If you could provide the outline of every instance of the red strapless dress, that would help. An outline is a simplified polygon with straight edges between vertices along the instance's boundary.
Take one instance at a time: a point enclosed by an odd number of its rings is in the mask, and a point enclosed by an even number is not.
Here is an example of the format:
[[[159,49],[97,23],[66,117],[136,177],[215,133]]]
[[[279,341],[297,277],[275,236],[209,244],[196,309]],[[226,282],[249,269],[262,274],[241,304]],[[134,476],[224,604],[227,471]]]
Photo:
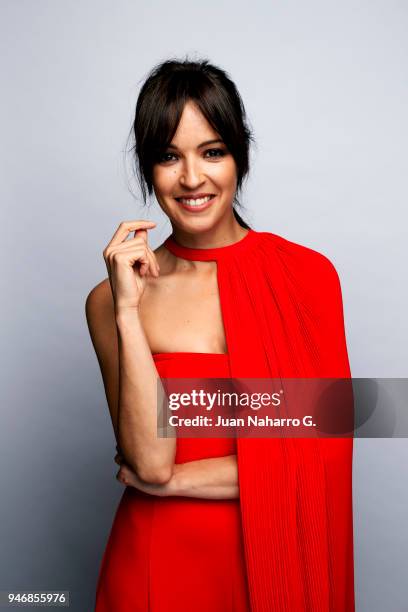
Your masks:
[[[132,487],[126,487],[115,516],[100,568],[97,587],[95,612],[249,612],[250,608],[243,541],[239,499],[222,500],[202,499],[176,496],[163,498],[145,494]],[[160,377],[231,377],[228,354],[184,353],[158,353],[153,355]],[[206,458],[236,454],[236,440],[232,438],[202,438],[193,439],[181,438],[177,440],[176,464]]]
[[[164,499],[140,495],[135,489],[126,489],[115,519],[100,573],[96,612],[132,612],[152,610],[158,612],[247,610],[246,572],[251,612],[355,612],[354,585],[352,473],[353,436],[342,438],[236,438],[240,500],[203,500],[177,497]],[[251,230],[236,243],[214,248],[192,248],[181,245],[171,235],[164,244],[178,258],[196,261],[215,261],[228,356],[181,354],[155,355],[161,377],[220,376],[228,369],[230,378],[350,378],[340,280],[334,265],[323,254],[274,234]],[[235,453],[234,439],[180,439],[177,462]]]

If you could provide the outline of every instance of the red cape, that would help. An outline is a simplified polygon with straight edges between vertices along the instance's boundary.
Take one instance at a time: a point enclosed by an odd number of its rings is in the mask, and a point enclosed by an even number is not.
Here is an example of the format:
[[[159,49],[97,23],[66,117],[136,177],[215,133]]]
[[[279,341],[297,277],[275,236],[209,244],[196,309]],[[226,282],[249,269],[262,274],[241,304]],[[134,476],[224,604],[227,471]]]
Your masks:
[[[353,526],[352,517],[352,438],[303,439],[261,438],[237,438],[237,454],[242,524],[252,612],[354,612]],[[217,262],[218,286],[232,378],[264,378],[351,377],[346,345],[340,282],[333,264],[321,253],[271,233],[249,230],[245,237],[232,245],[209,249],[195,249],[178,245],[171,235],[164,244],[174,254],[185,259]]]

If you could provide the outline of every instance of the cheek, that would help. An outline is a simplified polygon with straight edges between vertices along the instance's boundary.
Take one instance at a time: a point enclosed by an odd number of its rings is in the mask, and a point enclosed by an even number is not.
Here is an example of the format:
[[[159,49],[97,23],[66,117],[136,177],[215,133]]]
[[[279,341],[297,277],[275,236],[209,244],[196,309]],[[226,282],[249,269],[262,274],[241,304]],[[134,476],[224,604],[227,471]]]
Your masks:
[[[162,193],[164,196],[168,193],[173,191],[176,178],[175,170],[161,169],[153,172],[153,182],[156,192]]]
[[[213,175],[214,179],[219,185],[225,189],[235,189],[237,180],[237,174],[235,162],[232,160],[227,163],[223,164],[219,164],[214,170],[214,174]]]

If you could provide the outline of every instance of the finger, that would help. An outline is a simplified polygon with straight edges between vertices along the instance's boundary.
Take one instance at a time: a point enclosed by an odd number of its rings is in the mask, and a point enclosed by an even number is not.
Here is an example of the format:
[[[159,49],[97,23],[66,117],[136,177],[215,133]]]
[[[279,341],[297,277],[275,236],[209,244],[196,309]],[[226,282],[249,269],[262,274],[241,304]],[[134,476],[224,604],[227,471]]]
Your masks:
[[[131,238],[124,241],[107,249],[107,257],[117,252],[129,250],[129,248],[136,248],[138,247],[144,249],[150,249],[150,247],[145,239],[139,235],[135,238]]]
[[[112,247],[112,245],[105,254],[105,260],[108,266],[108,269],[111,271],[113,263],[113,259],[120,253],[131,253],[134,257],[134,266],[138,261],[140,264],[139,272],[141,276],[145,276],[150,272],[151,275],[157,278],[160,272],[160,267],[157,261],[156,256],[148,244],[139,235],[135,238],[131,238]],[[136,248],[140,248],[138,252],[134,252]]]
[[[143,229],[139,229],[134,231],[134,235],[133,238],[141,238],[146,245],[148,240],[147,237],[147,231]]]
[[[148,272],[152,275],[156,277],[160,276],[159,275],[159,271],[155,256],[152,250],[148,247],[147,248],[147,254],[149,261],[149,267]]]
[[[120,252],[129,250],[129,247],[139,247],[145,249],[147,245],[147,241],[145,237],[138,235],[138,237],[128,240],[124,239],[124,240],[116,244],[112,244],[112,241],[107,245],[103,252],[103,255],[110,278],[112,276],[112,270],[113,256]]]
[[[143,254],[145,254],[145,258],[138,257],[138,262],[142,264],[139,270],[141,276],[145,276],[150,272],[153,276],[158,277],[160,269],[155,255],[151,248],[146,243],[142,243]],[[118,253],[131,253],[136,254],[133,250],[141,244],[139,238],[127,240],[113,248],[108,256],[108,260],[111,262],[112,258]]]
[[[116,475],[116,479],[123,484],[126,484],[126,478],[124,473],[121,467]]]
[[[114,461],[119,465],[121,465],[124,460],[124,459],[120,454],[116,454],[114,458]]]
[[[148,220],[136,220],[134,221],[125,221],[121,223],[116,231],[112,237],[106,248],[121,243],[128,235],[131,231],[135,231],[135,237],[137,230],[144,230],[144,236],[148,235],[146,229],[152,229],[156,224],[155,222]]]
[[[149,248],[145,245],[142,256],[139,257],[136,263],[140,263],[139,272],[140,276],[145,276],[148,274],[151,264],[150,256],[149,252]]]
[[[150,262],[146,246],[121,245],[116,247],[108,254],[107,261],[109,262],[111,269],[116,265],[122,265],[123,262],[128,263],[133,266],[139,264],[142,266],[148,267]]]
[[[147,249],[152,252],[148,244],[146,240],[140,237],[129,239],[120,243],[106,248],[104,252],[105,260],[111,270],[113,258],[119,253],[133,252],[133,250],[138,248],[141,253],[146,253],[145,257],[142,259],[140,258],[139,253],[135,253],[139,259],[139,262],[148,264],[150,260],[147,255]],[[142,270],[147,269],[147,266]],[[144,274],[143,270],[142,276]]]
[[[110,279],[112,275],[112,263],[111,258],[113,254],[117,252],[118,249],[127,249],[129,245],[143,245],[143,247],[149,247],[147,240],[147,231],[141,228],[135,230],[134,238],[130,239],[127,239],[128,236],[124,236],[124,240],[118,243],[114,243],[112,238],[110,243],[106,247],[103,252],[103,255]],[[145,265],[142,269],[141,276],[144,276],[147,272],[148,268]],[[155,226],[156,222],[148,222]],[[129,227],[128,233],[131,231]],[[158,276],[158,273],[153,275]],[[121,225],[127,224],[125,222]],[[129,224],[133,222],[126,222]],[[148,228],[152,230],[152,227]],[[118,233],[119,229],[118,229],[116,234]]]
[[[148,246],[149,251],[151,255],[156,273],[157,276],[159,276],[160,271],[160,267],[158,263],[157,258],[153,250]]]

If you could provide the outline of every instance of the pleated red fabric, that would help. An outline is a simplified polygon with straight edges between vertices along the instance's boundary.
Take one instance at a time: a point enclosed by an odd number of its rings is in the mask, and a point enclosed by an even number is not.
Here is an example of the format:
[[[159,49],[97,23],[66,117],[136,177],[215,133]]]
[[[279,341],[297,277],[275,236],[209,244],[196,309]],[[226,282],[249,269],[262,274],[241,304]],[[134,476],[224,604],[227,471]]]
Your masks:
[[[354,588],[352,498],[352,471],[353,437],[316,439],[264,438],[238,438],[236,442],[240,493],[240,507],[251,608],[252,612],[349,612],[355,611]],[[166,248],[178,257],[194,261],[216,261],[219,294],[232,378],[268,378],[351,377],[345,336],[341,287],[336,269],[327,257],[316,251],[269,232],[250,230],[239,242],[222,247],[203,249],[181,246],[171,235],[165,242]]]

